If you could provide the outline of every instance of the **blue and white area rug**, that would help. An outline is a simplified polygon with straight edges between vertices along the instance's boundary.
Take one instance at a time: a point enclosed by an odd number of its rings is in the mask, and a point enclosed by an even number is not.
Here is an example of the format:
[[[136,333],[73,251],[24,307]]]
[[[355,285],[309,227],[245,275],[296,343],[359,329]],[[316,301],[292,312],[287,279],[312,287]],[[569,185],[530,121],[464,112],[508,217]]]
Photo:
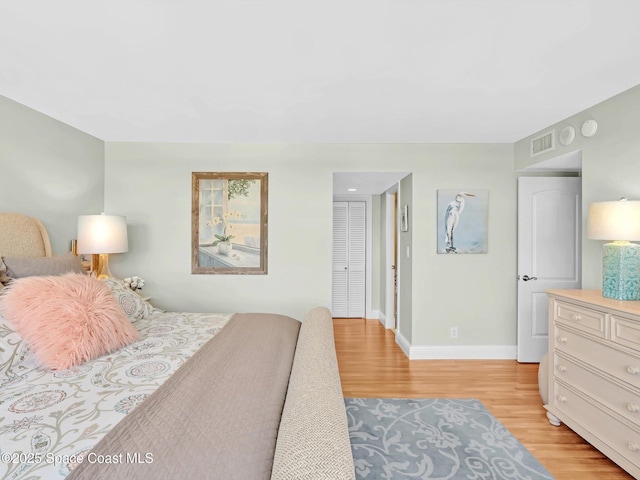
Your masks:
[[[554,478],[511,433],[489,412],[480,401],[473,399],[392,399],[346,398],[345,402],[357,478],[372,480],[376,479],[501,480],[547,480]]]

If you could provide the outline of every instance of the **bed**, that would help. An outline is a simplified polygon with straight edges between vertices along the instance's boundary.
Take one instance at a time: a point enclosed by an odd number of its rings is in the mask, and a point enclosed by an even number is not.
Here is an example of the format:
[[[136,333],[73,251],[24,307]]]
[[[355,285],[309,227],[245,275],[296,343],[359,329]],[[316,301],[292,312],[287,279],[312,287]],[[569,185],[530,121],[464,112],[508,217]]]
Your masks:
[[[297,479],[354,479],[354,468],[334,347],[332,320],[327,308],[312,308],[302,322],[276,314],[233,314],[161,312],[116,279],[100,281],[76,270],[39,273],[43,264],[55,271],[59,263],[77,261],[70,256],[52,256],[46,229],[36,219],[18,214],[0,213],[0,286],[13,277],[4,290],[0,290],[0,434],[0,477],[8,479],[144,478]],[[46,309],[53,294],[69,309],[78,301],[102,324],[108,322],[99,316],[117,307],[118,322],[131,336],[117,349],[88,360],[83,357],[73,364],[49,362],[50,358],[43,356],[38,336],[51,329],[47,342],[62,343],[56,347],[65,349],[83,334],[69,334],[67,313],[55,315]],[[100,291],[74,290],[75,282],[86,282]]]

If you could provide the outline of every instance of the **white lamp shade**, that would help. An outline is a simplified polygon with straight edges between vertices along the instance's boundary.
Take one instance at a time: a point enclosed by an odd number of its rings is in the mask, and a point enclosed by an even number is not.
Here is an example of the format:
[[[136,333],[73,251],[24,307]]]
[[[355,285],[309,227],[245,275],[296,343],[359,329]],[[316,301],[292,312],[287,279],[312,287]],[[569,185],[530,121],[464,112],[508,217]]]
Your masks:
[[[622,200],[618,201],[598,202],[590,204],[588,218],[588,230],[587,235],[589,239],[616,241],[629,241],[640,240],[640,201],[631,201]]]
[[[122,253],[128,251],[128,241],[126,219],[124,216],[107,215],[82,215],[78,217],[77,244],[77,252],[80,254],[99,254]]]

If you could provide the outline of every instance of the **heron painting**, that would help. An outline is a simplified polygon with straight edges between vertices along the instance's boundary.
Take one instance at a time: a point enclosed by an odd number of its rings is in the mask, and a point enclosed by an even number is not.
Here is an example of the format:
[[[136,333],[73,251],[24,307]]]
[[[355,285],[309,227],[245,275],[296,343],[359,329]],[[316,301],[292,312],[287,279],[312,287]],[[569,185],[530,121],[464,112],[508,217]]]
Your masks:
[[[438,190],[438,234],[437,249],[438,253],[453,254],[464,254],[487,253],[488,223],[488,190],[461,190]]]

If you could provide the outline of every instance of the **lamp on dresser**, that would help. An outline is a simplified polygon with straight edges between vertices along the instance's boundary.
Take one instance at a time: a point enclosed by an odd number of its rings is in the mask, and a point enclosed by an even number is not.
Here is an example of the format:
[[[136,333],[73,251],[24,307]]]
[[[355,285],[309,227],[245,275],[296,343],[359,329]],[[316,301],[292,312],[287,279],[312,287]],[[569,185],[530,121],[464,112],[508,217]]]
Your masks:
[[[640,239],[640,201],[629,201],[624,197],[618,201],[598,202],[590,204],[588,218],[588,238],[599,240],[610,240],[603,247],[603,272],[602,295],[607,298],[619,300],[640,300],[640,245],[629,242]]]
[[[82,215],[78,217],[77,246],[77,252],[80,254],[98,254],[98,259],[97,266],[93,271],[98,279],[113,278],[109,268],[109,254],[114,253],[123,253],[128,251],[128,243],[126,219],[124,216],[110,215],[100,214],[102,215]]]

